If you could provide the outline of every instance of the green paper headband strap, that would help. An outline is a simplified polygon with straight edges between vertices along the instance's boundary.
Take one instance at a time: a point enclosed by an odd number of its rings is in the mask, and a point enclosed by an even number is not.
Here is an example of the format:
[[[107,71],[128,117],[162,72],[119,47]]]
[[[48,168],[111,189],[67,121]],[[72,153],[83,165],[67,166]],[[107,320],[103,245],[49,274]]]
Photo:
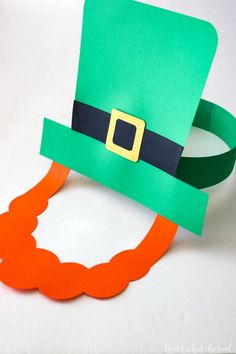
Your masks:
[[[210,132],[216,135],[226,143],[230,150],[222,154],[206,157],[182,157],[177,172],[177,178],[195,187],[200,189],[212,186],[221,182],[230,175],[234,167],[236,156],[236,118],[228,112],[219,106],[210,102],[201,99],[193,124],[195,126]]]

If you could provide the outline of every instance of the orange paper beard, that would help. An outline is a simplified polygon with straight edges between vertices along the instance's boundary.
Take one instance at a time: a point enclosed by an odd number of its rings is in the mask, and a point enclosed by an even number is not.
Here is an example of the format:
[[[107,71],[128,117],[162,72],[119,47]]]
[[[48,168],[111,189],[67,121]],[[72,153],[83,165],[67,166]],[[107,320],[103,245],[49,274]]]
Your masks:
[[[175,236],[178,226],[172,222],[160,216],[157,216],[150,230],[140,244],[134,249],[126,250],[116,255],[107,263],[99,264],[89,268],[77,263],[61,263],[57,256],[47,250],[37,248],[36,241],[31,233],[36,229],[38,222],[37,217],[45,211],[48,205],[48,199],[54,195],[64,184],[70,171],[69,169],[53,162],[48,173],[36,186],[21,196],[13,200],[9,207],[9,211],[0,216],[0,256],[3,260],[0,266],[0,280],[5,284],[15,289],[26,290],[38,289],[43,294],[53,299],[64,300],[76,297],[84,293],[90,296],[98,298],[108,298],[117,295],[126,289],[130,282],[142,278],[163,255],[167,251]]]

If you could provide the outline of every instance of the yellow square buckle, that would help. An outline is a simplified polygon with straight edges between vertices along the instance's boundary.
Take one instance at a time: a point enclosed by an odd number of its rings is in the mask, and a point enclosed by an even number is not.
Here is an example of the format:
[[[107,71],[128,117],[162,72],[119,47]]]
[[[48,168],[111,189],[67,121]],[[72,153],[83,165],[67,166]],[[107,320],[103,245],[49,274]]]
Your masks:
[[[106,141],[106,148],[111,151],[125,158],[134,162],[137,162],[139,158],[140,150],[144,132],[145,128],[145,122],[140,119],[119,111],[113,108],[112,112]],[[136,130],[132,150],[128,150],[120,146],[115,144],[113,140],[116,128],[117,120],[123,121],[135,126]]]

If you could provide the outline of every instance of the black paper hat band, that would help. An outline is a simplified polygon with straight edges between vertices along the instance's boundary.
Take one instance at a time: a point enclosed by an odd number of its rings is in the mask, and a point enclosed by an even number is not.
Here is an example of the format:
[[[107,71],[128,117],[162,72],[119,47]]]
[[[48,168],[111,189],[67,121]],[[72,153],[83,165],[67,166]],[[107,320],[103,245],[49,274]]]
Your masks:
[[[158,168],[199,189],[206,188],[221,182],[229,176],[233,170],[236,156],[235,137],[235,117],[219,106],[205,100],[201,100],[192,125],[210,132],[216,135],[224,141],[229,147],[229,151],[215,156],[199,157],[182,157],[183,147],[168,139],[149,130],[145,129],[140,152],[140,159]],[[72,129],[95,139],[105,144],[106,140],[111,114],[86,104],[74,100],[72,124]],[[114,143],[128,149],[131,147],[134,135],[128,124],[123,124],[119,122],[116,126],[116,130],[114,136]]]
[[[139,159],[144,161],[174,176],[176,172],[183,150],[182,146],[162,136],[147,129],[145,129],[140,150]],[[110,122],[111,114],[83,103],[74,100],[72,124],[72,129],[95,139],[105,144],[107,136]],[[115,132],[113,139],[114,144],[124,148],[124,149],[131,150],[132,148],[136,131],[135,126],[121,120],[117,120]]]

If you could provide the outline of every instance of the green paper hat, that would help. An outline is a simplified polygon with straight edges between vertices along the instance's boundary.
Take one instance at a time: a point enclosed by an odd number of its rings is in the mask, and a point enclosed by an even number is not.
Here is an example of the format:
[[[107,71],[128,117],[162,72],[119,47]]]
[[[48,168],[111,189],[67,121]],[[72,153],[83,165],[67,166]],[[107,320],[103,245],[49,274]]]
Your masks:
[[[221,181],[229,175],[235,162],[236,147],[235,119],[223,109],[209,102],[200,100],[217,47],[217,35],[213,26],[208,22],[129,0],[85,0],[79,68],[71,129],[45,118],[41,150],[41,154],[133,199],[179,225],[197,234],[201,234],[209,196],[197,188],[207,187]],[[223,138],[230,148],[226,154],[205,158],[183,158],[182,155],[192,124],[212,132]]]

